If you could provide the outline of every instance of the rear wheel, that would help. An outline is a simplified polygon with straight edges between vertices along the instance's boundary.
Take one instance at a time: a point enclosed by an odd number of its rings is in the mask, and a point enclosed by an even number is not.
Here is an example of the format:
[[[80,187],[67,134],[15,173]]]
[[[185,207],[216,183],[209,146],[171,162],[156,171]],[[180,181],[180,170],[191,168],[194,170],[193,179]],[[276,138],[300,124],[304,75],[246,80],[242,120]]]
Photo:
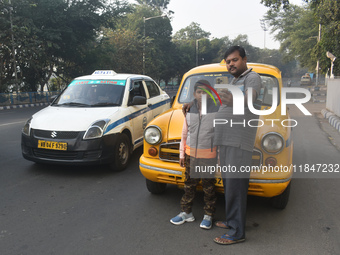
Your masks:
[[[286,205],[288,204],[290,192],[291,182],[290,182],[282,194],[279,195],[271,198],[270,202],[272,206],[273,207],[277,209],[285,209]]]
[[[125,169],[127,167],[130,157],[130,147],[129,142],[130,142],[128,137],[126,134],[122,133],[121,135],[120,133],[117,139],[114,154],[114,162],[109,167],[117,171],[121,171]]]
[[[146,184],[148,191],[152,193],[153,194],[159,194],[163,193],[166,189],[166,183],[160,183],[151,181],[147,179],[146,180]]]

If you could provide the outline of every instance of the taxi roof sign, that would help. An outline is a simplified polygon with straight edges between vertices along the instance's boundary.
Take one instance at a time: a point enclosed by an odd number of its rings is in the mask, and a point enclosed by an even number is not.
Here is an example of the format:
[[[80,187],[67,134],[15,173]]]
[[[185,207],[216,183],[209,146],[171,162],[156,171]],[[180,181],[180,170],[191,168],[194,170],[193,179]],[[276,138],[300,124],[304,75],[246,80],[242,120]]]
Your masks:
[[[97,70],[93,72],[92,75],[116,75],[117,73],[112,70]]]

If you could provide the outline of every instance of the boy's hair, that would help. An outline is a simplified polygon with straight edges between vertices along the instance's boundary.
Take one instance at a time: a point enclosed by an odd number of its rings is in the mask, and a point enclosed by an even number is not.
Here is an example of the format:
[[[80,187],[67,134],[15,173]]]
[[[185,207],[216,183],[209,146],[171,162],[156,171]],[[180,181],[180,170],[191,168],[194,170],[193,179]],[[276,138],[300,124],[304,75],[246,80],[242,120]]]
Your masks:
[[[208,91],[210,91],[209,87],[207,86],[211,86],[209,82],[206,80],[200,80],[196,82],[194,86],[194,91],[195,93],[198,88],[198,86],[205,86]]]
[[[236,51],[240,52],[239,53],[243,60],[244,57],[246,57],[246,53],[244,48],[240,46],[232,46],[225,52],[224,59],[225,59],[231,54]]]

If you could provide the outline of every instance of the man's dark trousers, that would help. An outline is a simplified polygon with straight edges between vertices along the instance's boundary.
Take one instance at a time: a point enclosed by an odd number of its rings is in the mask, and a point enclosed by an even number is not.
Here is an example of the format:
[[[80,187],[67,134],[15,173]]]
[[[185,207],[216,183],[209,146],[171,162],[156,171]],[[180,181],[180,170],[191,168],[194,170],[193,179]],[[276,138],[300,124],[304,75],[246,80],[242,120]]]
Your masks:
[[[246,151],[236,147],[228,146],[220,146],[220,165],[232,168],[237,171],[235,173],[231,172],[222,172],[222,175],[224,187],[225,200],[226,220],[228,227],[230,228],[227,234],[237,239],[241,239],[245,238],[246,211],[247,203],[247,197],[250,173],[248,167],[248,171],[241,173],[240,170],[245,170],[240,167],[252,166],[252,152]]]

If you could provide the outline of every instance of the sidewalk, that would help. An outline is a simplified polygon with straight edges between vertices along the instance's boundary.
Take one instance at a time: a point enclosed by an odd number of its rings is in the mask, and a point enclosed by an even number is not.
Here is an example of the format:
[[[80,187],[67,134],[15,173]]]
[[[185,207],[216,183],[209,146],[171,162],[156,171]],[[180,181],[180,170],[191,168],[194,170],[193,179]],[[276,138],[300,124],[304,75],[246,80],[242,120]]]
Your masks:
[[[50,104],[48,103],[35,103],[33,104],[28,104],[16,105],[4,106],[0,106],[0,110],[16,109],[21,108],[33,107],[40,106],[47,106]]]
[[[326,109],[326,104],[324,103],[308,103],[303,105],[317,118],[320,128],[326,133],[329,140],[340,152],[340,118],[327,110]]]

